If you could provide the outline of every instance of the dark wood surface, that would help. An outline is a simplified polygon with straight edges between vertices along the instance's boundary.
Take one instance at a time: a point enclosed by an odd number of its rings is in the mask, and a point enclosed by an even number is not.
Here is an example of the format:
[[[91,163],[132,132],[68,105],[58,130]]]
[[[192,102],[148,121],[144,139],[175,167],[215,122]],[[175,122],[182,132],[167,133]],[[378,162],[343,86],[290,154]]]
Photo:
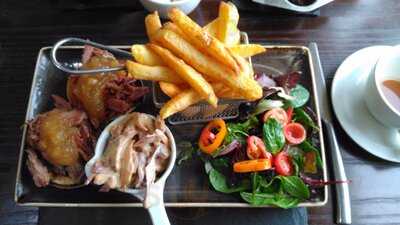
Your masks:
[[[51,45],[58,39],[68,36],[75,36],[87,38],[107,44],[132,44],[135,40],[145,38],[143,20],[145,13],[136,1],[100,1],[96,4],[92,1],[60,1],[40,0],[22,1],[2,0],[0,4],[0,94],[1,98],[0,117],[0,224],[36,224],[39,211],[35,208],[17,207],[13,201],[13,193],[18,151],[21,132],[20,127],[23,122],[35,62],[38,51],[41,47]],[[346,56],[359,49],[372,45],[394,45],[400,43],[400,0],[338,0],[321,9],[319,17],[289,15],[285,14],[241,12],[240,28],[249,34],[251,41],[262,42],[304,44],[313,41],[318,43],[324,71],[329,85],[337,68]],[[347,174],[352,181],[350,186],[354,224],[400,224],[400,174],[399,165],[381,160],[365,152],[345,134],[336,121],[335,126],[343,156]],[[334,199],[330,198],[329,202],[325,207],[308,209],[310,224],[331,224],[334,220]],[[217,1],[204,1],[191,16],[203,24],[215,17],[217,12]]]

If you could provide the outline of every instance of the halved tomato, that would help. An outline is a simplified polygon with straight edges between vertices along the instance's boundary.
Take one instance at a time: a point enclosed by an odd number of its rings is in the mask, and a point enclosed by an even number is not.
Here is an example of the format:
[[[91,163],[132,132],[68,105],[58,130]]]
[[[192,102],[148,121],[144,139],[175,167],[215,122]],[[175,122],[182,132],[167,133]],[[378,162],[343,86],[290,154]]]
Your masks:
[[[305,140],[306,136],[306,131],[304,127],[299,123],[294,122],[286,125],[285,125],[283,129],[286,140],[291,144],[299,144],[303,142]]]
[[[290,157],[286,151],[280,151],[274,158],[274,162],[275,170],[279,175],[288,176],[292,175],[293,173],[293,166],[291,162],[291,158]]]
[[[285,125],[288,123],[288,119],[287,114],[285,110],[281,108],[273,108],[265,113],[263,117],[263,122],[266,122],[269,118],[273,118],[277,120],[278,122],[284,126]]]
[[[265,145],[262,139],[256,136],[249,136],[247,139],[247,155],[249,159],[269,158],[273,158],[272,157],[271,153],[267,152],[266,149]]]

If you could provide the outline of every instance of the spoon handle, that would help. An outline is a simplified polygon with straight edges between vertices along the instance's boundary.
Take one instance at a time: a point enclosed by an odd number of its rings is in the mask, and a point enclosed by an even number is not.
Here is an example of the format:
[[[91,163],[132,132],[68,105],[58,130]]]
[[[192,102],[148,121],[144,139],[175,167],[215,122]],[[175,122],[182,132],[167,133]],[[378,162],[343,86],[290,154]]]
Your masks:
[[[148,209],[153,225],[170,225],[170,222],[167,215],[163,201],[158,202],[160,203],[154,205],[149,208]]]

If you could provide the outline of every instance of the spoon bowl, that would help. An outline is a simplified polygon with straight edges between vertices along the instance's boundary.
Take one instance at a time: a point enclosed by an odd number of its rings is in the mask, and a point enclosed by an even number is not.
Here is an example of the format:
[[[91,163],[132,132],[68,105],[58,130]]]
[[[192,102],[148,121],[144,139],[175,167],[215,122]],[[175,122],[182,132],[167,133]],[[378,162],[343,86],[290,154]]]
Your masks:
[[[161,176],[157,178],[154,184],[150,186],[151,188],[147,193],[149,194],[149,198],[147,206],[147,210],[149,211],[152,221],[154,225],[169,225],[170,223],[164,207],[163,195],[165,183],[166,180],[172,171],[175,163],[176,157],[176,146],[174,138],[170,130],[167,126],[165,132],[169,140],[171,152],[169,159],[169,162],[167,167]],[[85,166],[85,171],[86,177],[91,177],[92,173],[92,168],[95,162],[101,159],[105,149],[107,147],[107,143],[111,135],[110,131],[112,127],[125,120],[125,118],[130,115],[128,114],[119,117],[106,126],[99,137],[95,147],[95,151],[93,157],[89,160]],[[146,190],[144,189],[126,188],[128,189],[116,189],[119,191],[127,193],[133,195],[143,202],[145,197]],[[154,119],[156,117],[152,116]]]

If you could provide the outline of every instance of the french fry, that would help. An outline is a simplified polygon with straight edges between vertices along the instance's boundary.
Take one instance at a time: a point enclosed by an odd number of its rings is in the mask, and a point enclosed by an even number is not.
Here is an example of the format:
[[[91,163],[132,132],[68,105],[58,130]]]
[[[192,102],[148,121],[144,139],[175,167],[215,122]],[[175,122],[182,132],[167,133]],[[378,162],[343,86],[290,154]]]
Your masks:
[[[160,81],[164,81],[166,82],[179,84],[180,83],[184,83],[185,81],[178,76],[174,71],[167,67],[163,66],[148,66],[131,61],[127,60],[126,63],[127,70],[130,76],[136,79],[141,80]]]
[[[171,98],[172,98],[185,90],[189,88],[188,87],[180,86],[172,83],[164,82],[159,82],[160,89],[162,90],[164,94],[165,94]]]
[[[135,44],[136,45],[132,45],[131,50],[132,55],[135,60],[140,63],[149,66],[160,66],[165,65],[161,58],[147,47],[145,45]]]
[[[150,41],[152,40],[152,36],[162,27],[160,19],[157,11],[154,12],[150,14],[145,17],[145,22],[146,32],[148,37]]]
[[[171,68],[184,80],[195,90],[213,106],[217,107],[218,98],[216,96],[213,90],[211,85],[203,78],[203,76],[190,66],[185,63],[185,62],[174,55],[168,50],[162,47],[152,44],[147,45],[162,58],[167,65]]]
[[[223,64],[227,66],[235,72],[239,70],[237,63],[223,44],[217,39],[208,34],[207,32],[203,31],[201,27],[177,8],[173,8],[168,12],[169,17],[186,35],[190,39],[189,42],[201,49],[203,51],[210,55]]]
[[[242,96],[237,92],[234,91],[220,82],[216,83],[212,83],[213,88],[217,96],[217,97],[227,99],[243,99],[243,96]]]
[[[164,29],[172,31],[177,34],[184,38],[185,40],[189,40],[189,39],[183,31],[175,24],[171,22],[166,22],[163,26]]]
[[[240,73],[244,76],[246,76],[252,79],[254,79],[253,77],[254,73],[251,65],[249,64],[247,60],[246,60],[242,57],[233,53],[232,54],[234,58],[235,58],[239,65],[241,70],[240,70],[239,74]]]
[[[249,57],[265,52],[266,50],[262,45],[254,44],[243,44],[239,45],[235,45],[228,48],[234,53],[240,56],[245,58]]]
[[[229,43],[225,45],[229,46],[234,46],[240,44],[241,38],[240,30],[239,29],[235,29],[231,34],[230,32],[229,42]]]
[[[232,89],[240,93],[240,95],[249,100],[255,100],[262,97],[262,90],[257,82],[247,76],[245,76],[241,73],[235,73],[215,60],[194,47],[183,38],[171,31],[162,29],[154,36],[155,40],[161,44],[205,76],[213,80],[223,82]]]
[[[192,89],[188,89],[175,96],[166,103],[164,105],[161,109],[160,112],[160,116],[163,120],[170,116],[176,113],[185,109],[191,105],[195,104],[199,102],[203,99],[198,93],[198,92]]]
[[[239,19],[239,14],[237,9],[235,5],[230,2],[226,3],[222,1],[221,2],[219,6],[218,26],[217,33],[217,38],[228,46],[232,46],[236,44],[238,44],[237,35],[238,35],[238,31],[237,27]],[[240,33],[239,35],[239,40],[240,38]]]
[[[217,38],[217,32],[219,24],[219,21],[217,17],[216,19],[215,19],[202,28],[204,32],[205,31],[209,33],[207,34],[209,34],[214,37]]]

